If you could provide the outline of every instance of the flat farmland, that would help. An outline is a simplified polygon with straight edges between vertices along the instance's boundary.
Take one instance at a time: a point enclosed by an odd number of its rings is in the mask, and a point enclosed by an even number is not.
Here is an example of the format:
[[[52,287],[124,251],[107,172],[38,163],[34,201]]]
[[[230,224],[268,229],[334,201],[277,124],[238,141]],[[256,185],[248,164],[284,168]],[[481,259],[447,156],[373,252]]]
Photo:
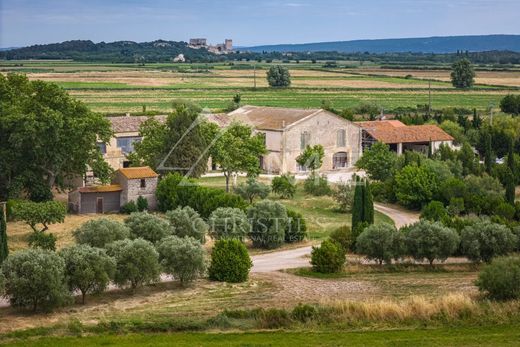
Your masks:
[[[489,71],[477,72],[477,85],[472,90],[462,91],[454,89],[449,82],[449,70],[393,70],[374,67],[324,69],[320,63],[314,64],[308,62],[283,64],[289,68],[292,78],[291,87],[282,89],[268,88],[266,74],[269,64],[259,63],[254,70],[252,62],[208,64],[148,64],[144,66],[133,64],[115,64],[81,63],[69,61],[10,61],[0,63],[0,72],[5,73],[14,72],[25,73],[30,79],[47,81],[56,83],[87,104],[94,111],[107,113],[140,112],[145,105],[148,111],[169,112],[174,99],[188,99],[214,111],[221,111],[227,107],[235,93],[241,93],[242,103],[263,106],[302,107],[319,107],[324,100],[330,101],[335,108],[340,109],[366,104],[372,104],[387,109],[428,103],[428,79],[431,79],[432,103],[433,108],[456,107],[474,108],[485,110],[491,103],[497,107],[502,96],[520,89],[520,72],[495,72]]]

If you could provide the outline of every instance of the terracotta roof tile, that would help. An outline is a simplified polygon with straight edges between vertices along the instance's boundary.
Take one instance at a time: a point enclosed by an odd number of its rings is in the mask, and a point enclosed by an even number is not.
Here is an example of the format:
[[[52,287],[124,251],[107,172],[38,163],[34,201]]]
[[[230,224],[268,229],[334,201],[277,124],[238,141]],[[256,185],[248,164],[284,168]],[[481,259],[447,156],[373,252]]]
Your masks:
[[[82,187],[78,189],[80,193],[90,193],[109,192],[115,192],[122,191],[122,187],[120,185],[116,184],[111,184],[113,185],[92,186],[90,186]]]
[[[453,141],[453,137],[436,125],[419,125],[407,126],[396,120],[389,121],[371,121],[359,122],[355,123],[360,126],[371,136],[378,141],[390,144],[391,143],[410,143],[419,142],[442,141]]]
[[[117,116],[107,117],[111,124],[112,131],[116,134],[119,133],[134,132],[138,132],[141,124],[148,119],[152,118],[162,123],[166,122],[167,116],[165,115],[159,115],[155,116]]]
[[[145,166],[146,167],[139,167],[121,168],[117,170],[119,172],[124,175],[127,179],[138,179],[143,178],[158,177],[159,175],[149,167]]]

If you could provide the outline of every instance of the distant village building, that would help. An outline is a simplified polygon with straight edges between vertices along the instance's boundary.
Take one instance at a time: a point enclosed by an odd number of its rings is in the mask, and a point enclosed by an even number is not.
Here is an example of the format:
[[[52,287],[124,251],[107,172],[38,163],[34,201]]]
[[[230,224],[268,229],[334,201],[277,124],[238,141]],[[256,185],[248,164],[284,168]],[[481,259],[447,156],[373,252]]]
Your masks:
[[[224,43],[213,45],[209,45],[206,38],[191,38],[189,41],[189,47],[196,49],[205,48],[209,51],[216,54],[228,53],[233,51],[232,39],[225,39]]]
[[[117,170],[112,184],[108,185],[97,185],[80,187],[68,194],[68,205],[71,212],[80,214],[91,213],[100,213],[119,212],[122,206],[131,201],[136,201],[139,196],[146,198],[148,202],[148,208],[153,211],[157,205],[155,194],[158,181],[158,174],[148,167],[133,167],[131,168],[124,168]]]

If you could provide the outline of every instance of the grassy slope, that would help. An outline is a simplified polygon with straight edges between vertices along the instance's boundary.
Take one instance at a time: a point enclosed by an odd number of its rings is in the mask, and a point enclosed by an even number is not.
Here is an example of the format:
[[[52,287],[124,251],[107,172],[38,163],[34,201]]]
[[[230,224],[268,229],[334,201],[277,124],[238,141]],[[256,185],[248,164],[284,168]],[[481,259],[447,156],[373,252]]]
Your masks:
[[[67,346],[80,342],[81,346],[113,345],[124,346],[146,345],[151,346],[195,346],[199,345],[210,346],[296,346],[338,346],[342,345],[355,346],[505,346],[520,345],[520,325],[504,325],[499,326],[462,327],[429,329],[376,331],[350,332],[266,332],[248,333],[187,333],[132,335],[92,336],[79,338],[45,338],[34,340],[26,340],[13,344],[13,346],[50,346],[54,347]]]

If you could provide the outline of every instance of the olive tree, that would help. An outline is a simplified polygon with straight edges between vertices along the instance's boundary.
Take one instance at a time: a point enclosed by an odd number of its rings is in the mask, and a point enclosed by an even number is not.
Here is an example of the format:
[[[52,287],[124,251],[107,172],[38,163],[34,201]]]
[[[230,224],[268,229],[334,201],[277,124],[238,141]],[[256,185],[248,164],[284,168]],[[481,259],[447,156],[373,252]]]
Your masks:
[[[285,231],[288,220],[286,208],[280,203],[268,200],[264,200],[256,203],[248,209],[248,217],[251,223],[251,229],[250,236],[254,247],[257,247],[270,249],[279,247],[285,241]]]
[[[38,249],[28,249],[15,252],[8,257],[2,265],[2,271],[6,279],[5,294],[13,307],[31,308],[34,312],[38,307],[43,307],[48,309],[62,305],[68,302],[70,298],[66,287],[65,276],[65,261],[55,253],[51,251]]]
[[[271,188],[273,192],[278,195],[281,199],[285,199],[292,198],[296,192],[296,182],[295,177],[287,174],[286,174],[273,178]]]
[[[185,237],[181,238],[176,236],[169,236],[161,241],[157,249],[159,253],[160,264],[165,272],[172,275],[180,280],[181,284],[184,285],[194,280],[203,274],[206,268],[205,261],[205,250],[199,241],[191,237]]]
[[[490,297],[499,300],[507,300],[520,298],[520,257],[497,257],[489,264],[485,265],[480,273],[476,284],[481,292],[485,292]]]
[[[486,262],[490,262],[494,257],[507,254],[515,248],[517,241],[517,237],[512,233],[510,229],[503,225],[494,223],[487,221],[477,223],[465,227],[461,233],[461,240],[462,251],[465,256],[472,261],[477,262],[483,261]]]
[[[127,217],[124,222],[130,231],[130,236],[135,239],[142,238],[155,244],[164,238],[173,234],[173,228],[168,221],[155,215],[145,212],[136,212]]]
[[[93,247],[104,248],[107,244],[130,237],[130,231],[127,226],[117,221],[106,218],[99,218],[90,220],[84,223],[73,232],[75,239],[78,244],[85,244]]]
[[[384,263],[391,263],[392,258],[397,259],[403,255],[404,243],[404,239],[401,233],[392,225],[385,223],[377,225],[372,225],[366,228],[356,239],[356,248],[358,253],[365,255],[368,259],[377,261],[381,265]]]
[[[114,282],[121,287],[128,285],[134,290],[139,286],[149,283],[158,282],[160,274],[159,255],[151,242],[143,239],[137,239],[133,240],[125,239],[126,240],[115,241],[107,246],[107,254],[115,258],[116,264],[116,270],[114,278]]]
[[[45,232],[50,224],[63,223],[66,213],[66,208],[63,203],[55,201],[36,202],[28,201],[22,201],[15,204],[14,214],[15,218],[23,221],[29,225],[34,232]]]
[[[243,240],[250,230],[251,226],[245,212],[238,208],[224,207],[220,207],[213,211],[208,220],[211,237],[217,240],[222,239],[236,239]]]
[[[114,279],[116,265],[115,260],[106,254],[105,250],[99,248],[95,248],[88,245],[77,245],[61,250],[59,254],[65,262],[65,270],[66,280],[70,291],[73,292],[79,290],[82,296],[82,302],[84,305],[86,294],[103,292],[107,287],[111,279]]]
[[[251,177],[247,179],[247,181],[238,185],[234,190],[236,194],[249,201],[250,204],[252,204],[255,198],[265,199],[269,194],[271,190],[269,186],[258,181]]]
[[[208,229],[208,226],[196,211],[192,208],[188,206],[183,207],[178,207],[177,209],[167,212],[166,216],[172,226],[174,231],[174,235],[181,237],[189,236],[204,244],[205,240],[205,235]]]
[[[405,236],[406,240],[407,249],[411,256],[418,261],[427,260],[432,267],[434,260],[444,261],[457,250],[460,240],[458,234],[452,229],[445,226],[438,222],[431,222],[426,220],[422,220],[406,228],[407,231]]]

